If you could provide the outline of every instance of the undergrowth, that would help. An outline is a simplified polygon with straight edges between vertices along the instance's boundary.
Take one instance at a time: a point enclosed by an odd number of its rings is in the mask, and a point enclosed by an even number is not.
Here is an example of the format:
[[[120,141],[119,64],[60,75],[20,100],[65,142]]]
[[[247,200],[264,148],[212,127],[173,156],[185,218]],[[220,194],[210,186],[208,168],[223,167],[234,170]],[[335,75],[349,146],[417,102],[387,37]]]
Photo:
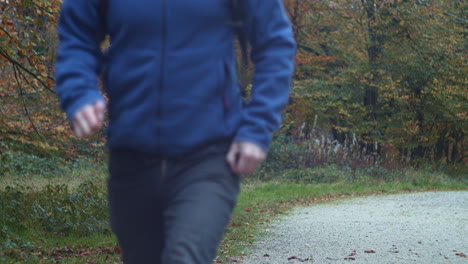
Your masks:
[[[98,233],[110,233],[108,222],[107,203],[105,190],[102,185],[94,182],[84,182],[72,191],[67,185],[47,185],[41,191],[34,190],[28,186],[9,186],[0,192],[0,249],[4,250],[19,247],[32,247],[34,243],[24,238],[36,234],[52,234],[58,236],[65,236],[74,235],[87,236]]]
[[[255,234],[261,225],[268,222],[270,218],[294,205],[293,201],[338,195],[396,190],[451,189],[468,189],[468,179],[465,165],[450,166],[446,164],[427,164],[416,169],[393,153],[374,151],[370,151],[353,139],[344,144],[323,137],[307,140],[295,141],[279,138],[272,145],[267,159],[255,174],[245,178],[239,203],[220,249],[220,256],[241,255],[241,250],[255,239]],[[80,251],[83,245],[75,244],[81,239],[105,236],[108,241],[104,245],[98,241],[92,242],[90,252],[110,253],[112,259],[116,259],[116,250],[108,245],[115,242],[109,227],[105,182],[107,176],[106,167],[102,161],[94,162],[86,158],[68,159],[59,156],[43,157],[28,153],[18,151],[1,154],[0,166],[0,263],[48,263],[56,258],[55,253],[64,251],[63,247],[71,243],[77,245],[73,250]],[[61,248],[44,248],[56,239],[55,245],[62,244]],[[97,259],[89,258],[85,262],[100,260],[104,257],[100,255]],[[38,254],[42,254],[43,262],[37,262]],[[60,263],[77,263],[72,260],[65,260]]]

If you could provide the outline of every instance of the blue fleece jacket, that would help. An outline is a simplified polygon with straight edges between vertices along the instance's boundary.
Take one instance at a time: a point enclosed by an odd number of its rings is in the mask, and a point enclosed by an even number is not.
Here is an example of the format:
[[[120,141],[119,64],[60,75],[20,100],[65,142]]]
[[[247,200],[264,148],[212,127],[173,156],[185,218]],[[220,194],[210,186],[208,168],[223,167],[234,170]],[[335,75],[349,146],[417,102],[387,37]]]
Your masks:
[[[109,103],[108,146],[112,149],[129,149],[169,156],[173,156],[188,153],[207,143],[220,140],[230,139],[255,143],[267,150],[272,138],[272,132],[280,126],[282,109],[287,102],[292,73],[295,48],[291,27],[281,0],[243,0],[245,17],[244,22],[245,31],[252,48],[251,59],[255,67],[251,99],[243,105],[235,70],[234,29],[229,25],[232,15],[230,0],[109,0],[104,23],[99,0],[63,0],[58,30],[60,39],[56,69],[56,89],[63,108],[70,119],[85,105],[104,99],[98,88],[98,77],[105,68],[102,76]],[[104,37],[107,32],[112,40],[107,54],[103,58],[99,46]]]

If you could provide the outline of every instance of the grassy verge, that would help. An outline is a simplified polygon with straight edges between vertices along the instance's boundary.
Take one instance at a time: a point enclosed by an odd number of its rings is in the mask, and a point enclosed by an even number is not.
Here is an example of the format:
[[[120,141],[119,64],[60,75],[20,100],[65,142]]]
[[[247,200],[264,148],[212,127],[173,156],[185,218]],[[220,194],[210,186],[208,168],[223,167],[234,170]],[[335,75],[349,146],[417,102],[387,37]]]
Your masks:
[[[105,169],[98,167],[90,167],[54,177],[5,177],[0,184],[0,263],[63,263],[67,264],[92,263],[119,263],[119,249],[107,223],[107,210],[105,200]],[[460,177],[453,178],[442,173],[408,170],[399,173],[378,171],[386,175],[375,176],[375,171],[352,173],[335,168],[318,168],[302,171],[284,172],[273,177],[267,181],[261,180],[257,177],[251,177],[246,179],[231,221],[218,252],[217,263],[230,263],[234,259],[241,262],[242,258],[254,241],[262,236],[262,231],[277,215],[286,214],[291,207],[348,198],[355,196],[429,190],[468,190],[467,179]],[[332,175],[333,181],[324,180],[324,175]]]
[[[66,236],[47,235],[31,232],[26,233],[28,234],[24,234],[24,239],[30,239],[30,243],[34,243],[29,246],[25,245],[7,249],[0,250],[0,263],[31,264],[47,264],[51,263],[70,264],[88,264],[92,263],[99,264],[103,263],[114,264],[120,264],[120,250],[117,245],[115,237],[109,234],[96,234],[89,236],[78,236],[74,235]]]
[[[16,186],[29,187],[35,190],[40,190],[49,185],[60,185],[65,184],[72,189],[77,187],[84,182],[89,181],[101,182],[104,184],[107,177],[107,166],[100,164],[96,164],[83,160],[78,160],[62,166],[59,162],[48,166],[50,167],[54,166],[54,171],[22,171],[2,174],[0,171],[0,191],[2,191],[8,186]]]

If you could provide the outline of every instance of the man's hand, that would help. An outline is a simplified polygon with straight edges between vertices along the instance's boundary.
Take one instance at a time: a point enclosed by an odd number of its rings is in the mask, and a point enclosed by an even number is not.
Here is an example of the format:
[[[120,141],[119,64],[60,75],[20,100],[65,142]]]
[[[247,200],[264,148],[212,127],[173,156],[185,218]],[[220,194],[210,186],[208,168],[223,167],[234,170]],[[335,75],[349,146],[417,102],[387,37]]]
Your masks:
[[[82,138],[87,137],[91,135],[102,128],[105,114],[106,110],[106,105],[102,100],[94,104],[89,104],[80,109],[75,116],[73,120],[73,132],[78,138]]]
[[[260,162],[262,162],[266,157],[266,152],[262,148],[257,145],[253,143],[247,142],[233,142],[227,155],[227,161],[231,168],[234,173],[242,175],[246,175],[250,174],[256,170]]]

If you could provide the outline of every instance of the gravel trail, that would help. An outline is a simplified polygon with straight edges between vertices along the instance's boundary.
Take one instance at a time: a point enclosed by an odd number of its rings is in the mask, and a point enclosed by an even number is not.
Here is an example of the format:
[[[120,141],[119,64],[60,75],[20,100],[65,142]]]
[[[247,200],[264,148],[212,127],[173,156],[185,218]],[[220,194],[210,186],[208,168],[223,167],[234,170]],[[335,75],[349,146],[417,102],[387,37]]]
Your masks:
[[[468,191],[451,191],[449,192],[429,192],[367,197],[297,208],[289,215],[280,218],[268,227],[266,236],[258,242],[247,257],[245,263],[252,264],[334,263],[359,264],[367,263],[374,264],[404,264],[408,263],[427,264],[468,264]]]

